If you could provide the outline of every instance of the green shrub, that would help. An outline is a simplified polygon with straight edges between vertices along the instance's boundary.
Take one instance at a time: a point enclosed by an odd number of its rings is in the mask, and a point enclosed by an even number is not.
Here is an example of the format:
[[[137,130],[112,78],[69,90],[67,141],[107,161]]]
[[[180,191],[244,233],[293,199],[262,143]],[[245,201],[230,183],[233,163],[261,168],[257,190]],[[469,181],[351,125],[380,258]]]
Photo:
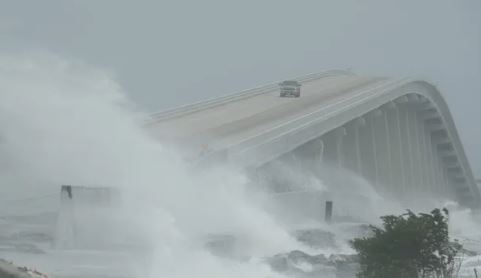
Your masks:
[[[358,238],[351,241],[352,247],[358,252],[361,267],[361,271],[357,276],[361,278],[393,278],[440,277],[445,278],[452,277],[455,265],[455,256],[462,247],[458,242],[449,242],[448,225],[448,211],[436,209],[429,214],[421,213],[417,215],[410,211],[400,216],[389,215],[381,217],[383,223],[381,228],[370,226],[373,233],[371,237]]]

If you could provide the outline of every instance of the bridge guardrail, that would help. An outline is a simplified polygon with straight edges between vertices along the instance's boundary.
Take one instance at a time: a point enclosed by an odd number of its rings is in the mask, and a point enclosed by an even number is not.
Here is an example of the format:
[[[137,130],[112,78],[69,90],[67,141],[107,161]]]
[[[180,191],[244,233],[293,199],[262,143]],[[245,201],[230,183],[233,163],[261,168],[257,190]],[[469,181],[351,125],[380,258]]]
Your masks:
[[[315,111],[282,124],[239,142],[235,146],[227,147],[228,157],[244,160],[242,164],[257,164],[263,160],[259,155],[263,156],[267,155],[275,149],[279,151],[277,145],[290,145],[290,149],[295,148],[294,141],[304,140],[318,136],[322,132],[335,128],[380,106],[406,94],[406,88],[411,93],[419,94],[427,98],[439,111],[453,146],[463,172],[467,179],[467,184],[476,203],[474,207],[479,207],[481,199],[480,191],[476,184],[453,120],[446,103],[442,98],[438,90],[432,85],[424,81],[413,78],[403,78],[388,82],[383,85],[362,90],[349,98],[345,98]],[[341,117],[334,121],[329,120],[343,114],[346,110],[352,111],[350,116]],[[320,129],[315,127],[320,122],[331,122]],[[268,144],[273,144],[274,149],[269,148],[263,149]],[[387,90],[390,94],[384,94]],[[309,126],[313,127],[308,131]]]
[[[224,146],[219,145],[213,152],[222,152],[228,159],[233,158],[248,168],[250,163],[256,164],[262,161],[273,157],[282,150],[295,148],[298,141],[309,140],[343,124],[401,96],[408,94],[417,94],[426,97],[436,108],[440,113],[444,125],[452,142],[462,170],[466,177],[468,186],[476,202],[480,202],[481,198],[478,187],[475,182],[461,142],[447,105],[434,85],[416,78],[405,78],[392,80],[378,84],[374,82],[348,96],[344,96],[337,100],[329,103],[310,113],[290,120],[252,136]],[[188,105],[154,114],[152,121],[167,119],[175,117],[216,106],[229,102],[243,99],[269,92],[277,88],[278,83],[272,83],[267,85],[233,94]],[[328,76],[353,74],[346,71],[329,71],[321,73],[307,75],[293,79],[302,83]],[[340,116],[347,110],[351,110],[349,115]],[[320,127],[319,122],[325,122],[324,126]]]
[[[307,121],[307,125],[313,121],[319,120],[321,116],[325,117],[331,115],[335,112],[341,112],[344,110],[339,110],[331,111],[338,105],[349,102],[354,102],[356,103],[363,99],[376,93],[381,90],[386,90],[406,80],[402,80],[395,80],[362,90],[349,98],[345,97],[338,101],[326,105],[317,110],[310,113],[283,123],[269,129],[265,130],[261,133],[243,140],[229,150],[233,153],[241,153],[250,148],[257,146],[260,142],[264,142],[268,138],[273,136],[278,137],[289,131],[300,129],[305,127],[306,123],[301,125],[301,122]]]
[[[241,91],[236,93],[210,99],[178,107],[155,113],[151,115],[152,120],[148,123],[151,123],[172,118],[217,106],[230,102],[235,101],[270,92],[276,89],[280,81],[254,88]],[[309,82],[320,78],[339,75],[348,75],[353,73],[343,70],[332,70],[319,73],[313,73],[297,77],[293,79],[301,83]]]

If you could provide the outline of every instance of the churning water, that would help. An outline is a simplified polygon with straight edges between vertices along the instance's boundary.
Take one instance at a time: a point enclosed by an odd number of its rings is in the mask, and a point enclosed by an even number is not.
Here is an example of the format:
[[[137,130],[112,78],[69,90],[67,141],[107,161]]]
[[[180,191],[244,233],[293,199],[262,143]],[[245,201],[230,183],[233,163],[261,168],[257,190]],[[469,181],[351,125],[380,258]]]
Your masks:
[[[316,252],[291,237],[292,222],[282,218],[282,211],[263,192],[249,188],[249,179],[242,173],[224,166],[195,171],[176,154],[175,150],[163,146],[148,136],[142,126],[148,117],[132,104],[119,86],[108,73],[50,55],[19,56],[0,55],[0,177],[1,225],[8,226],[8,221],[18,216],[33,215],[37,221],[49,225],[42,231],[56,237],[56,246],[45,246],[46,256],[59,253],[47,250],[69,249],[70,255],[76,250],[89,250],[97,248],[104,250],[121,250],[127,254],[135,267],[129,271],[140,277],[159,277],[180,278],[203,277],[216,278],[233,277],[284,277],[264,263],[262,258],[293,250]],[[59,205],[61,184],[110,187],[121,192],[121,200],[109,208],[78,204],[82,209],[73,213],[70,208]],[[366,183],[353,179],[353,190],[362,191],[370,204],[364,202],[352,205],[364,208],[364,221],[369,221],[381,214],[402,208],[381,198]],[[235,235],[242,239],[237,248],[238,257],[234,259],[215,255],[206,248],[205,239]],[[463,211],[456,226],[460,233],[477,230],[477,226],[462,227],[471,222],[469,213]],[[31,259],[24,262],[43,262],[38,268],[54,269],[48,260]],[[323,181],[314,179],[313,184],[321,191],[326,189]],[[11,257],[22,261],[22,256],[17,254]],[[76,232],[71,230],[74,225],[81,226]],[[81,257],[77,257],[75,264],[80,265]],[[53,215],[59,222],[51,221]]]
[[[142,126],[147,117],[135,109],[120,88],[107,73],[87,67],[79,63],[71,63],[49,55],[31,57],[0,56],[0,65],[0,178],[2,199],[19,200],[28,197],[59,193],[61,184],[104,186],[116,188],[122,192],[122,206],[115,211],[117,221],[107,223],[97,223],[89,217],[83,218],[92,241],[102,238],[117,238],[121,241],[149,247],[152,259],[149,263],[152,271],[146,271],[153,277],[256,277],[277,276],[268,267],[254,260],[240,262],[216,258],[205,250],[199,241],[208,234],[236,232],[247,238],[243,247],[256,258],[299,248],[299,244],[290,236],[286,229],[250,199],[245,188],[247,181],[243,175],[227,168],[217,168],[195,173],[171,150],[167,149],[146,135]],[[15,215],[25,205],[11,206],[3,208],[2,214]],[[55,198],[43,204],[43,208],[48,211],[57,211],[58,205]],[[63,217],[60,226],[70,226],[69,219]]]

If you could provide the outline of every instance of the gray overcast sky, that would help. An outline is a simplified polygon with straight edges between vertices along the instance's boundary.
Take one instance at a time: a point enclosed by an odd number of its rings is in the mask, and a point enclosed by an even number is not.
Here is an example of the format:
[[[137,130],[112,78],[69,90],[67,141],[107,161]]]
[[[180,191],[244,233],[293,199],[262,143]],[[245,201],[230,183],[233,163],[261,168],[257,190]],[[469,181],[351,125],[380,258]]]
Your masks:
[[[394,76],[424,76],[439,86],[452,110],[475,173],[481,177],[481,113],[479,108],[481,96],[481,0],[336,0],[288,1],[276,0],[132,1],[110,0],[46,0],[40,1],[0,0],[0,49],[13,52],[45,50],[70,58],[79,59],[93,65],[112,70],[121,84],[136,102],[147,111],[153,111],[245,89],[261,84],[307,73],[336,68],[340,69],[351,68],[357,73]]]

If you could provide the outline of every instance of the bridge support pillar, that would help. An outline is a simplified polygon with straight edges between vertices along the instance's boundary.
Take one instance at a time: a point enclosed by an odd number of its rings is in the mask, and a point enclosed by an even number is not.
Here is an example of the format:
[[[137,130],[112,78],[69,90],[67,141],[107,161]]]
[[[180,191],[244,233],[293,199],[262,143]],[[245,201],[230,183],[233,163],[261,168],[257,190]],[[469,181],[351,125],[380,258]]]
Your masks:
[[[405,149],[404,145],[402,141],[403,139],[402,134],[403,122],[401,118],[402,114],[400,110],[400,105],[394,102],[386,104],[384,111],[386,112],[385,123],[388,127],[388,135],[390,139],[389,141],[391,156],[391,167],[390,171],[391,179],[391,184],[396,187],[394,191],[399,194],[402,194],[406,192],[406,172],[404,162],[404,157],[406,156]]]
[[[428,172],[427,170],[428,175],[428,179],[432,193],[437,194],[436,189],[436,163],[434,155],[432,146],[431,133],[428,127],[424,124],[423,125],[423,130],[425,138],[425,142],[427,154]]]
[[[422,162],[421,150],[421,146],[420,142],[421,140],[421,136],[419,133],[418,122],[417,103],[417,99],[410,102],[408,108],[408,124],[410,139],[411,162],[412,176],[412,184],[413,192],[426,192],[426,187],[423,180],[423,174],[424,166]]]
[[[359,126],[360,122],[357,120],[346,124],[344,127],[346,131],[346,136],[343,136],[341,152],[342,152],[340,165],[344,168],[352,171],[358,174],[362,174],[361,169],[360,145],[359,142]]]
[[[333,165],[333,166],[342,167],[343,156],[343,152],[342,152],[344,136],[346,135],[346,130],[343,126],[339,128],[335,129],[322,136],[322,139],[324,143],[324,147],[323,162]]]
[[[431,180],[432,170],[430,159],[429,147],[427,142],[427,138],[425,130],[424,121],[422,114],[418,110],[417,115],[417,130],[419,143],[419,147],[420,151],[419,151],[421,167],[420,166],[422,182],[427,193],[432,196],[433,190],[433,186]]]
[[[393,194],[397,192],[401,192],[400,189],[402,185],[402,180],[401,176],[402,170],[401,164],[402,165],[400,154],[401,150],[399,140],[400,136],[398,133],[399,130],[397,126],[398,125],[397,114],[397,105],[393,102],[389,102],[381,107],[383,114],[384,129],[386,133],[385,136],[387,163],[387,182],[390,187]]]
[[[360,167],[362,176],[363,176],[372,183],[375,188],[377,187],[378,176],[377,155],[375,132],[375,128],[373,119],[374,115],[370,113],[363,117],[363,124],[359,126],[359,142],[360,146],[359,151],[361,159]]]
[[[322,159],[324,150],[324,143],[320,137],[316,139],[312,140],[301,146],[297,148],[292,152],[295,157],[295,159],[298,163],[300,169],[304,169],[308,170],[314,174],[319,174]]]
[[[412,111],[407,104],[402,105],[400,110],[401,114],[402,127],[401,132],[403,148],[405,154],[404,159],[404,166],[406,177],[406,191],[410,196],[415,190],[416,186],[415,171],[413,153],[413,145],[412,126],[411,115]]]
[[[373,144],[375,152],[376,160],[375,179],[375,183],[379,189],[384,187],[386,192],[393,191],[388,189],[392,187],[391,168],[391,155],[389,129],[386,121],[387,117],[387,111],[383,109],[379,109],[371,113],[372,136]]]
[[[447,133],[445,129],[439,129],[437,123],[430,121],[426,121],[427,128],[430,135],[431,149],[433,154],[434,162],[434,168],[435,182],[437,190],[441,196],[448,196],[450,193],[449,182],[446,171],[445,172],[444,161],[445,159],[451,155],[448,153],[443,153],[438,147],[440,142],[443,138],[447,137]]]
[[[433,131],[431,127],[433,124],[436,125],[442,120],[436,108],[426,99],[422,102],[418,114],[421,125],[420,131],[424,133],[424,140],[423,144],[425,149],[425,161],[424,159],[425,167],[425,183],[429,189],[430,194],[433,196],[439,195],[440,196],[445,192],[441,187],[443,183],[439,165],[441,159],[438,155],[437,149],[435,147],[437,143],[435,142],[440,138],[447,139],[447,135],[444,130]]]

